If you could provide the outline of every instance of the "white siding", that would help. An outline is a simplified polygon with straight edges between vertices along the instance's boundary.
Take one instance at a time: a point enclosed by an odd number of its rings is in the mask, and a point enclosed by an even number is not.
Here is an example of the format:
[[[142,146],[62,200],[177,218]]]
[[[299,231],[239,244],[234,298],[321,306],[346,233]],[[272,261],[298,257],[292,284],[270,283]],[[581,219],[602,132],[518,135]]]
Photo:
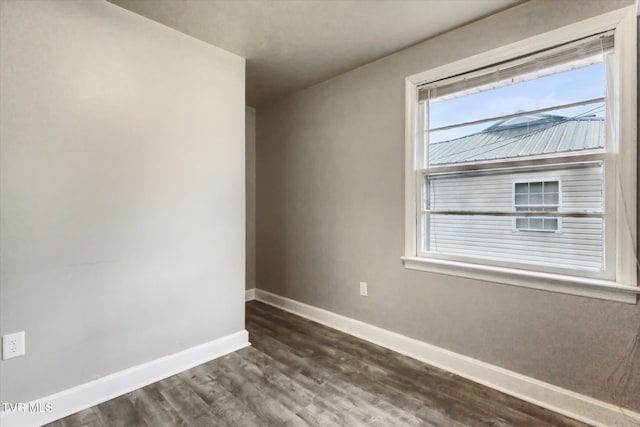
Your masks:
[[[426,217],[424,230],[429,230],[429,250],[438,253],[515,262],[581,269],[597,270],[602,267],[603,239],[602,219],[596,218],[562,218],[558,232],[524,231],[515,231],[512,217],[449,215],[431,215],[427,223]],[[463,210],[480,211],[495,210],[507,212],[513,212],[513,182],[555,180],[561,181],[561,211],[602,211],[602,167],[597,167],[567,169],[539,172],[528,172],[473,176],[458,175],[454,177],[433,179],[429,184],[430,208],[436,210]]]

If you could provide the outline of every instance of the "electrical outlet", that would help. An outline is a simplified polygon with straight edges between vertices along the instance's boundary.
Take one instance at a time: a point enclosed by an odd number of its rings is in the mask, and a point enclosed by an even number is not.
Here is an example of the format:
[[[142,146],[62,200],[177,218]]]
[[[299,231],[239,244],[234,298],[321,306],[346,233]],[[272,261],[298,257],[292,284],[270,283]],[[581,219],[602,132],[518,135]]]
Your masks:
[[[20,332],[6,335],[2,336],[2,359],[4,360],[24,355],[25,353],[25,331]]]
[[[363,296],[368,296],[368,292],[367,283],[365,282],[360,282],[360,295]]]

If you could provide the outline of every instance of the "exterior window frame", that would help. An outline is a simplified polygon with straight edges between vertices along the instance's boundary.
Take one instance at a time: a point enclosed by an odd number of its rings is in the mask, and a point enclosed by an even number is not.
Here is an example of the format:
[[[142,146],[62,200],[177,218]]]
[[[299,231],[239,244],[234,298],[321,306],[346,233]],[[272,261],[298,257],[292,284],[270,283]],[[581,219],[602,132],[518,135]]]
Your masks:
[[[512,230],[517,233],[549,233],[562,234],[562,217],[554,217],[557,221],[557,229],[519,229],[516,224],[518,218],[517,215],[517,207],[520,207],[515,203],[516,189],[516,184],[539,182],[543,183],[552,182],[558,182],[558,204],[546,206],[544,203],[540,206],[546,207],[555,206],[559,212],[562,208],[562,178],[546,178],[538,180],[522,179],[514,180],[512,188],[512,209],[514,214]]]
[[[406,116],[405,139],[405,256],[401,257],[406,268],[544,290],[636,304],[640,289],[637,285],[636,236],[636,141],[637,111],[635,95],[636,91],[636,15],[634,6],[629,6],[474,56],[407,77],[405,82]],[[423,136],[425,112],[422,103],[418,102],[418,87],[423,84],[465,73],[595,34],[614,30],[615,43],[614,96],[608,96],[607,110],[617,112],[616,117],[606,117],[616,138],[607,138],[607,153],[583,154],[583,161],[603,161],[605,190],[604,222],[609,228],[605,235],[603,261],[606,267],[604,272],[588,272],[530,266],[423,252],[419,246],[422,220],[420,215],[422,198],[421,191],[424,172],[420,167],[424,155]],[[492,167],[507,166],[496,162]],[[544,165],[544,158],[536,163]]]

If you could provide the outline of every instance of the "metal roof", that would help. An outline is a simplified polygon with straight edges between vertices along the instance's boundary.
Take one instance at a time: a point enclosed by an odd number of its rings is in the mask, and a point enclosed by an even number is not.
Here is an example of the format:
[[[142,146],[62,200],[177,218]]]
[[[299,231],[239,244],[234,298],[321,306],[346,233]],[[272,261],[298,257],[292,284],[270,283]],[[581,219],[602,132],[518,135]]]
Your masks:
[[[600,117],[585,117],[575,118],[543,114],[528,116],[523,116],[502,121],[490,127],[479,133],[455,139],[430,144],[429,156],[431,165],[439,165],[524,157],[548,154],[595,149],[604,147],[604,119]]]

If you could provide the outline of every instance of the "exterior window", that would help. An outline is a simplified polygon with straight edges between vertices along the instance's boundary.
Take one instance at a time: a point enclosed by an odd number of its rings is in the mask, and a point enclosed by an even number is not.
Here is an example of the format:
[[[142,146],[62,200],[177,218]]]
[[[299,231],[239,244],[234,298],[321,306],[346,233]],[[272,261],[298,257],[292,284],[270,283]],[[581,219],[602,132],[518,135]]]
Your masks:
[[[514,207],[516,212],[523,211],[557,212],[560,206],[560,181],[543,181],[541,182],[520,182],[514,183]],[[543,231],[550,232],[559,230],[559,217],[515,217],[515,229],[521,231]]]
[[[591,35],[579,24],[554,33],[554,38],[546,35],[407,78],[406,254],[403,258],[406,267],[539,288],[590,296],[610,293],[591,290],[612,287],[625,296],[606,298],[635,302],[637,293],[634,248],[635,237],[636,107],[630,84],[635,84],[635,17],[631,9],[620,12],[624,22],[611,22],[609,31],[604,24],[583,23],[594,28]],[[632,285],[619,291],[620,285]],[[592,286],[587,291],[575,289]]]
[[[426,85],[420,89],[423,140],[425,160],[421,171],[430,194],[422,203],[421,255],[464,258],[470,261],[490,260],[531,269],[549,268],[603,273],[604,269],[605,228],[602,196],[604,185],[602,170],[608,148],[605,133],[607,118],[606,57],[613,52],[613,34],[604,33],[541,53],[516,64]],[[568,199],[579,199],[584,203],[567,205],[565,210],[559,210],[560,189],[558,180],[548,180],[549,175],[563,176]],[[559,218],[563,218],[572,232],[539,237],[537,233],[513,234],[513,222],[520,231],[557,231]],[[581,181],[586,177],[590,180],[588,189]],[[589,168],[592,175],[584,175]]]

